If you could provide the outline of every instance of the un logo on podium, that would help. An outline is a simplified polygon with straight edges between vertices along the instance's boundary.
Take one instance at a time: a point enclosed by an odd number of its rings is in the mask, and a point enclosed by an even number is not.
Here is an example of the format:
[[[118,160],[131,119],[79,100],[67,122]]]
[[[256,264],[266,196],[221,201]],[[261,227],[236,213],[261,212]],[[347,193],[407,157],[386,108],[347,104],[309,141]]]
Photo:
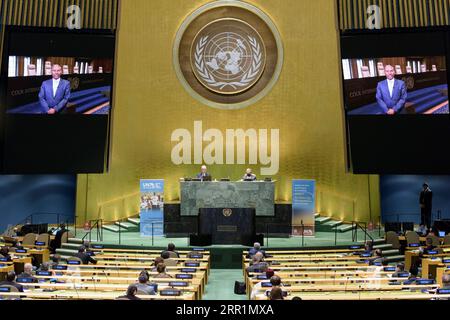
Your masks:
[[[226,208],[222,210],[223,215],[226,217],[230,217],[232,214],[232,209],[228,208]]]
[[[218,0],[200,7],[185,19],[178,31],[175,40],[173,52],[173,60],[176,73],[184,88],[196,99],[212,107],[224,109],[240,109],[258,101],[268,93],[276,82],[281,71],[283,59],[283,54],[281,38],[274,23],[265,13],[253,5],[239,1]]]

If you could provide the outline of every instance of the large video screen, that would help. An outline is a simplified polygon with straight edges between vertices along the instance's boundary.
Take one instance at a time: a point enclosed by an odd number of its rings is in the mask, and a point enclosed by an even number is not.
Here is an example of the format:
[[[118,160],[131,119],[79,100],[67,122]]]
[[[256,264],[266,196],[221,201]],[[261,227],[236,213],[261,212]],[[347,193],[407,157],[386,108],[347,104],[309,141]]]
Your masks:
[[[348,115],[385,115],[390,116],[410,114],[421,114],[425,115],[449,113],[446,61],[446,56],[407,56],[403,57],[357,58],[342,60],[342,70],[344,78],[344,97],[346,110]]]
[[[110,97],[112,81],[112,59],[108,58],[101,59],[80,57],[44,57],[8,56],[8,77],[6,101],[7,113],[24,114],[81,114],[85,115],[106,114],[110,111]]]
[[[115,32],[110,30],[74,30],[51,28],[30,28],[6,26],[2,60],[0,89],[1,87],[0,112],[1,172],[15,174],[37,173],[41,174],[58,173],[100,173],[107,170],[108,164],[110,121],[113,110],[113,91],[115,44]]]
[[[347,168],[354,173],[375,174],[450,174],[450,155],[446,143],[450,138],[450,120],[448,96],[450,30],[402,30],[351,32],[342,32],[341,37],[341,62],[344,116],[346,120]]]

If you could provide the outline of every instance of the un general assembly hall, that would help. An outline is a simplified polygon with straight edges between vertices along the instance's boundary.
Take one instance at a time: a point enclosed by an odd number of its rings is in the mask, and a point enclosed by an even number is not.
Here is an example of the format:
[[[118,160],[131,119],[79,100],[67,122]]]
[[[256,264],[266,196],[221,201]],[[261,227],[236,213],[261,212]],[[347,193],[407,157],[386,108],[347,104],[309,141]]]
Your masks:
[[[0,0],[0,303],[19,314],[32,302],[30,310],[50,312],[59,306],[88,313],[108,307],[153,312],[164,309],[167,316],[208,318],[249,317],[283,319],[314,303],[315,311],[349,312],[362,305],[365,312],[390,305],[399,311],[418,308],[437,316],[446,316],[437,308],[450,298],[450,121],[448,90],[450,75],[450,0]]]

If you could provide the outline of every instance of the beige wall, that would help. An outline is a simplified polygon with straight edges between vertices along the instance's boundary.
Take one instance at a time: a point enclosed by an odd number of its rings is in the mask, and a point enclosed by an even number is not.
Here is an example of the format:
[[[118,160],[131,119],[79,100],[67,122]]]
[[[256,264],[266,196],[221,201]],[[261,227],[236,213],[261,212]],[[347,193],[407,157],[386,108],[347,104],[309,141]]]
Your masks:
[[[172,131],[178,128],[192,129],[194,120],[202,120],[204,128],[216,128],[224,131],[228,128],[280,128],[280,169],[277,178],[276,200],[290,202],[291,178],[317,179],[317,210],[340,219],[365,221],[369,219],[369,188],[371,192],[372,219],[379,216],[378,178],[365,175],[353,175],[345,172],[344,129],[341,100],[340,69],[335,1],[331,0],[301,1],[297,0],[262,0],[248,1],[265,11],[277,25],[283,41],[285,62],[279,80],[270,93],[257,103],[242,110],[229,111],[214,109],[197,102],[183,88],[176,76],[172,63],[172,46],[177,29],[188,14],[207,1],[169,0],[165,1],[127,0],[121,2],[116,65],[115,91],[110,172],[102,175],[78,175],[77,206],[78,222],[99,217],[109,220],[138,214],[139,178],[164,178],[166,182],[166,201],[177,201],[179,191],[178,178],[199,172],[199,165],[173,166],[170,156],[173,145],[170,140]],[[247,165],[217,165],[208,167],[215,177],[229,176],[233,179],[240,178]]]

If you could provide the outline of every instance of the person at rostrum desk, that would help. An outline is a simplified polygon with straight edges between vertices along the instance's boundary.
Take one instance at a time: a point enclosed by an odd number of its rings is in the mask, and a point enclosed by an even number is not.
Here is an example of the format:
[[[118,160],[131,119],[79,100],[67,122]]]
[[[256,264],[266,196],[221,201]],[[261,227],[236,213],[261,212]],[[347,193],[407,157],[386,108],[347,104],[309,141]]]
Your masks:
[[[256,181],[257,179],[256,175],[252,173],[252,169],[251,168],[247,168],[246,170],[246,174],[243,176],[242,180],[245,181]]]
[[[206,165],[202,165],[201,167],[201,171],[196,177],[202,181],[210,181],[212,179],[211,175],[207,172],[207,169]]]

